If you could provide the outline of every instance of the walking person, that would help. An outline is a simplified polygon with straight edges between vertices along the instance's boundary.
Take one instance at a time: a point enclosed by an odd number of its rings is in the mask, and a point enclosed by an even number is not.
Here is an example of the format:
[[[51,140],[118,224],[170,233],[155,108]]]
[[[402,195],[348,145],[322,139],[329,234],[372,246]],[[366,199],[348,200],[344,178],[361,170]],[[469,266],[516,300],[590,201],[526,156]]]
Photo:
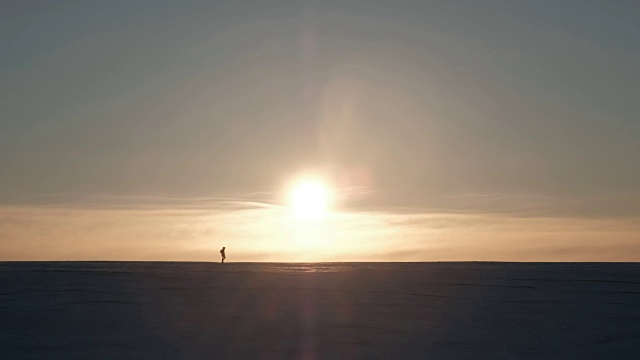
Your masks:
[[[221,263],[224,263],[224,261],[226,258],[225,251],[225,247],[223,247],[220,251],[221,256],[222,258]]]

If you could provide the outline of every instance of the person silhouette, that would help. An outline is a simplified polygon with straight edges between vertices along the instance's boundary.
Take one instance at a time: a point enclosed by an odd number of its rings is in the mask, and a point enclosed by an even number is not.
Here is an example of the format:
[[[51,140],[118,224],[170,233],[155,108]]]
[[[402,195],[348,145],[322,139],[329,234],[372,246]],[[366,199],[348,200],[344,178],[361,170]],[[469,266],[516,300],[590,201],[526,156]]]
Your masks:
[[[220,251],[221,256],[222,258],[221,263],[224,263],[224,261],[226,258],[225,251],[225,247],[223,247]]]

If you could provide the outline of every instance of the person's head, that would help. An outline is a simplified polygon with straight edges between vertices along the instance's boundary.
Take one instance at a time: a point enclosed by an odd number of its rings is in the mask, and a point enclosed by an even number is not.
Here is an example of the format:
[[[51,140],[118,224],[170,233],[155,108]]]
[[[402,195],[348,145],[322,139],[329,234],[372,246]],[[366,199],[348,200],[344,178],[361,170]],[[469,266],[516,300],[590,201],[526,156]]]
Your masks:
[[[224,247],[221,249],[225,249],[225,247]]]

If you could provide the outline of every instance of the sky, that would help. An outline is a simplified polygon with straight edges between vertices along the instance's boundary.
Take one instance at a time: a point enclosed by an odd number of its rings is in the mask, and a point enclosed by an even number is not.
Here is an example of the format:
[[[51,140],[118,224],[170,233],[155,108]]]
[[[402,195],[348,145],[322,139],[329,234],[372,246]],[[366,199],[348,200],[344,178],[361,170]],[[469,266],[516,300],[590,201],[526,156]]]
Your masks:
[[[228,261],[640,261],[640,4],[636,1],[476,1],[378,0],[304,1],[7,1],[0,8],[0,260],[145,260],[218,261],[218,249],[226,245]],[[319,220],[301,220],[292,215],[286,200],[295,179],[311,174],[328,183],[334,195],[329,211]]]

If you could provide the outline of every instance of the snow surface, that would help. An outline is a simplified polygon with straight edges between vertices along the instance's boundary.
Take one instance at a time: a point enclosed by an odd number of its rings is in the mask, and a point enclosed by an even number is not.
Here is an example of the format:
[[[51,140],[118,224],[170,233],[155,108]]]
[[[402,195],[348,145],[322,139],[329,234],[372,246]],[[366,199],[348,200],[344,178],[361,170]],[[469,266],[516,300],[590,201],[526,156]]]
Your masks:
[[[224,263],[94,262],[22,263],[0,262],[0,359],[412,359],[640,359],[640,264],[614,263],[320,263],[308,264],[268,263]]]

